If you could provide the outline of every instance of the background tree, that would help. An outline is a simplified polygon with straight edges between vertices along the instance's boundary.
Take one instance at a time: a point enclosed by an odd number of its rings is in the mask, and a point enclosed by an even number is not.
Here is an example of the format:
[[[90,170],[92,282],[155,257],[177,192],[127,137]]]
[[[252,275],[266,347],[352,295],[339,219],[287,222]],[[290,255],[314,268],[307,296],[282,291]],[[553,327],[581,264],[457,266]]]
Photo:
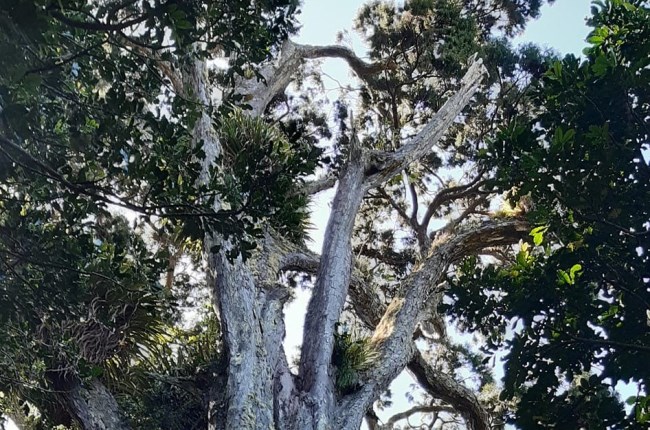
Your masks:
[[[512,419],[523,427],[560,425],[634,427],[645,420],[646,397],[635,398],[635,417],[626,418],[611,388],[602,384],[632,377],[645,386],[638,359],[646,354],[647,292],[647,206],[639,212],[633,198],[647,192],[647,165],[639,148],[647,141],[647,2],[609,1],[594,14],[593,48],[583,64],[569,58],[545,72],[553,57],[531,46],[513,52],[507,39],[538,13],[541,2],[412,0],[399,6],[375,2],[361,9],[356,25],[370,48],[368,63],[343,46],[303,46],[287,39],[295,29],[296,4],[292,1],[238,2],[60,2],[26,1],[2,3],[0,99],[0,234],[2,322],[5,357],[1,389],[11,407],[26,401],[45,416],[40,425],[66,424],[83,428],[199,428],[358,429],[364,417],[371,428],[394,428],[414,413],[427,416],[433,425],[487,429]],[[303,64],[322,57],[343,58],[358,77],[359,101],[341,100],[332,132],[314,100],[284,94],[292,81],[306,85]],[[294,276],[310,278],[311,292],[297,374],[289,368],[283,348],[283,310],[292,295]],[[505,345],[511,348],[502,402],[479,353],[458,344],[446,333],[445,312],[468,329],[484,332],[488,354]],[[380,423],[372,409],[388,399],[387,386],[406,369],[427,394],[425,403]],[[304,246],[308,198],[338,183],[320,256]],[[181,321],[182,302],[208,288],[213,306],[191,324]],[[181,260],[205,274],[196,280],[174,274]],[[516,209],[496,211],[490,201],[506,192]],[[509,342],[503,333],[514,316],[525,323]],[[138,215],[132,224],[115,215],[117,206]],[[478,376],[476,385],[464,385],[460,374],[467,370]],[[607,370],[589,379],[593,364]],[[623,190],[625,199],[615,198],[607,189]],[[227,59],[228,68],[216,67],[214,59]],[[627,150],[614,159],[614,147]]]

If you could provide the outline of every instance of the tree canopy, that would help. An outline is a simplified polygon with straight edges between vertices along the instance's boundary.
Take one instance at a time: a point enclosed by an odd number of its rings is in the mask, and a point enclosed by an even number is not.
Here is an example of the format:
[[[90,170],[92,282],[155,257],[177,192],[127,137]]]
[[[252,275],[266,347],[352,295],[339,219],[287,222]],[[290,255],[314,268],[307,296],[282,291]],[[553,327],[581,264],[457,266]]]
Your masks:
[[[647,362],[650,357],[650,131],[650,3],[640,0],[594,2],[585,57],[561,57],[530,44],[514,48],[510,39],[538,15],[543,1],[418,0],[368,3],[360,9],[354,26],[367,44],[364,58],[343,45],[313,46],[292,42],[299,25],[299,3],[294,0],[235,1],[117,0],[0,0],[0,411],[23,428],[120,429],[347,429],[450,428],[486,429],[512,424],[519,428],[641,429],[650,421]],[[285,310],[299,287],[310,292],[300,356],[291,364],[283,348]],[[321,79],[312,62],[322,58],[341,58],[355,75],[355,86],[342,92],[333,107],[323,104]],[[335,187],[321,253],[309,250],[309,202]],[[389,384],[406,372],[415,382],[410,408],[383,419],[395,396]],[[503,355],[505,376],[498,381],[491,363]],[[621,382],[636,390],[622,398]]]

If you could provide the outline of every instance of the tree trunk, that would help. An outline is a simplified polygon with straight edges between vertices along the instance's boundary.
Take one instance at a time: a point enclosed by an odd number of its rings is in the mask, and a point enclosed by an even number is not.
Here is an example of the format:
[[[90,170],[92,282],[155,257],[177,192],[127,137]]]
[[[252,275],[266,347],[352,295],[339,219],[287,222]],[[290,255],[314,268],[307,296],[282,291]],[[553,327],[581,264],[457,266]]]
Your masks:
[[[257,282],[251,270],[238,257],[234,262],[227,261],[225,249],[209,256],[209,266],[215,273],[214,301],[222,322],[222,334],[225,347],[226,364],[226,377],[225,390],[227,395],[224,401],[226,428],[253,429],[290,428],[284,426],[276,427],[276,422],[290,415],[293,408],[287,404],[293,390],[293,380],[287,365],[282,344],[284,336],[283,306],[289,296],[282,286]],[[219,423],[212,423],[213,429],[220,428]]]
[[[462,89],[449,99],[435,117],[408,145],[393,153],[372,152],[363,148],[352,132],[346,166],[342,170],[327,229],[312,297],[307,312],[298,376],[289,371],[282,343],[285,333],[283,307],[290,295],[285,286],[278,283],[278,274],[287,262],[282,259],[290,250],[284,248],[267,232],[265,238],[259,241],[256,256],[244,263],[240,256],[233,259],[226,258],[233,245],[217,232],[206,232],[204,246],[213,287],[213,298],[221,323],[225,362],[225,382],[221,390],[214,386],[208,403],[221,412],[210,414],[210,429],[358,430],[365,415],[377,397],[406,366],[415,351],[410,340],[424,301],[431,295],[429,286],[447,266],[454,251],[429,256],[435,270],[426,270],[415,276],[416,291],[408,294],[394,312],[387,311],[373,340],[381,338],[379,351],[386,360],[367,376],[371,379],[359,391],[343,398],[337,397],[331,363],[335,324],[340,318],[348,293],[353,265],[350,243],[355,219],[365,193],[390,179],[415,160],[429,153],[433,144],[441,137],[475,92],[484,73],[480,60],[472,64],[462,82]],[[318,55],[321,50],[286,42],[278,64],[261,70],[264,81],[252,80],[239,88],[252,107],[246,114],[261,116],[272,97],[285,89],[303,59]],[[193,126],[193,145],[201,145],[205,155],[200,183],[207,185],[212,164],[217,161],[222,148],[209,115],[205,111]],[[186,93],[192,94],[200,105],[209,106],[207,68],[205,62],[197,61],[185,70]],[[213,203],[215,210],[219,210],[221,203],[218,196]]]
[[[80,425],[85,430],[127,430],[129,428],[121,414],[117,403],[114,397],[102,382],[96,379],[83,383],[79,382],[67,390],[63,396],[63,402],[68,412]]]

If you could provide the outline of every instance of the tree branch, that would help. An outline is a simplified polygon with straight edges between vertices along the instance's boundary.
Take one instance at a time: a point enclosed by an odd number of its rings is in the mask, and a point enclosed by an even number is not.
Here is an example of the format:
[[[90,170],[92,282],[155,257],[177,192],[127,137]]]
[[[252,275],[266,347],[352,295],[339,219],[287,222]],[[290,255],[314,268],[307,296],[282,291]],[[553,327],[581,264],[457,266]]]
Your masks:
[[[100,21],[94,16],[94,21],[81,21],[70,18],[64,15],[61,11],[53,9],[49,11],[52,17],[65,24],[72,27],[92,31],[105,31],[109,32],[114,31],[120,31],[132,26],[142,23],[159,12],[155,9],[152,9],[151,13],[144,14],[136,18],[126,21],[118,23],[104,23]]]
[[[401,218],[416,231],[418,231],[419,227],[417,220],[409,216],[404,208],[403,208],[382,188],[378,188],[379,195],[385,199],[389,203],[391,207],[393,207]]]
[[[433,369],[418,350],[408,365],[408,369],[422,387],[434,397],[453,405],[453,408],[461,414],[465,420],[468,430],[488,430],[491,428],[489,422],[489,416],[472,391],[453,379],[449,374]]]
[[[430,121],[411,141],[394,152],[387,152],[373,151],[371,161],[376,172],[369,177],[367,181],[370,188],[376,187],[389,180],[413,162],[427,155],[431,150],[432,146],[442,138],[447,130],[469,102],[477,90],[483,78],[487,72],[480,59],[474,61],[461,81],[461,88],[450,98],[446,102]]]
[[[433,216],[442,205],[448,202],[474,194],[485,182],[481,180],[483,176],[483,171],[472,180],[472,181],[467,184],[453,187],[449,187],[442,190],[435,196],[428,206],[421,225],[428,226]]]
[[[417,225],[417,220],[418,208],[419,208],[417,191],[414,183],[410,179],[406,170],[402,171],[402,173],[404,182],[408,192],[410,192],[412,208],[410,217]]]
[[[366,63],[356,56],[352,50],[341,46],[323,46],[301,45],[286,39],[282,47],[280,58],[276,65],[270,65],[259,71],[263,79],[252,79],[239,83],[240,91],[251,108],[251,115],[256,116],[263,114],[267,106],[275,96],[285,91],[302,63],[305,59],[328,58],[340,58],[345,60],[361,79],[367,80],[388,66],[386,63]]]
[[[434,413],[445,412],[453,414],[458,412],[453,408],[448,406],[436,405],[422,405],[418,406],[415,406],[406,411],[398,413],[392,416],[382,427],[387,430],[392,430],[394,425],[401,420],[407,419],[416,414],[421,414]]]
[[[442,227],[441,231],[450,232],[456,229],[459,224],[471,215],[476,213],[476,208],[482,204],[484,204],[488,201],[486,196],[480,196],[469,203],[468,205],[459,216],[453,219],[446,225]],[[430,237],[433,238],[441,230],[430,233]]]
[[[312,59],[319,58],[339,58],[345,60],[353,71],[363,80],[367,81],[380,72],[388,68],[395,67],[392,63],[387,61],[376,63],[367,63],[362,60],[349,48],[338,45],[322,46],[298,45],[300,49],[304,52],[304,58]]]
[[[605,347],[618,348],[634,351],[650,353],[650,347],[642,345],[625,343],[606,339],[590,338],[586,338],[575,336],[567,332],[566,334],[575,342],[591,344],[597,345],[601,345]]]
[[[351,236],[356,216],[366,190],[363,186],[365,158],[361,150],[360,143],[353,134],[350,145],[350,157],[342,172],[336,194],[332,203],[332,210],[327,226],[317,277],[306,314],[300,364],[300,375],[302,379],[302,389],[308,397],[306,408],[302,410],[304,420],[313,424],[315,428],[324,427],[333,421],[336,402],[333,381],[331,377],[331,360],[334,344],[335,325],[338,321],[344,306],[351,278],[352,258]],[[362,417],[366,413],[367,407],[358,416]]]
[[[307,195],[313,195],[331,188],[336,184],[337,178],[334,174],[330,173],[324,177],[313,181],[307,182],[301,187],[301,192]]]
[[[426,307],[437,305],[442,296],[442,288],[439,284],[450,265],[459,261],[462,257],[478,253],[484,248],[515,243],[528,234],[528,224],[520,220],[508,220],[501,222],[490,222],[469,231],[442,237],[434,244],[428,258],[403,281],[401,290],[386,309],[373,334],[370,341],[379,355],[376,366],[367,376],[365,385],[357,392],[343,399],[340,406],[341,410],[356,409],[364,411],[415,356],[417,349],[412,340],[413,333]],[[338,424],[343,428],[351,428],[361,423],[343,422]],[[357,414],[340,414],[348,417]]]
[[[185,99],[188,97],[187,90],[184,86],[182,77],[178,70],[178,65],[171,61],[167,60],[163,60],[159,52],[143,45],[136,40],[120,31],[119,36],[124,44],[133,50],[136,55],[150,59],[155,61],[162,75],[169,79],[172,88],[177,95]]]
[[[448,375],[433,368],[420,353],[413,343],[411,333],[407,329],[402,335],[405,341],[401,352],[408,351],[407,356],[413,355],[407,362],[407,367],[421,386],[434,397],[448,403],[463,416],[470,430],[489,430],[488,414],[472,391],[468,389]],[[495,222],[482,226],[475,230],[460,235],[447,241],[446,249],[460,247],[465,253],[478,253],[494,246],[511,244],[527,236],[529,226],[524,221],[514,219],[503,222]],[[352,275],[349,293],[349,299],[358,318],[370,329],[374,329],[388,313],[385,305],[373,291],[372,287],[364,281],[359,273]],[[315,274],[319,264],[319,256],[307,250],[296,249],[283,255],[281,269],[293,269]],[[450,262],[456,262],[463,256],[461,252],[450,252]],[[354,404],[349,396],[339,408],[344,409]],[[376,377],[374,372],[365,378],[372,383]],[[389,365],[384,355],[376,361]],[[400,365],[392,372],[396,375],[404,368]],[[377,393],[386,387],[382,384],[378,384]],[[376,397],[369,395],[367,400],[371,403]],[[407,280],[404,284],[412,288],[413,283]],[[430,286],[436,281],[432,278],[427,281]],[[389,384],[393,379],[385,378]],[[480,237],[487,243],[481,244]],[[368,390],[367,384],[361,390]],[[447,264],[441,272],[446,272]],[[413,302],[408,303],[413,308]],[[431,260],[426,264],[432,265]],[[423,298],[420,303],[425,303]]]

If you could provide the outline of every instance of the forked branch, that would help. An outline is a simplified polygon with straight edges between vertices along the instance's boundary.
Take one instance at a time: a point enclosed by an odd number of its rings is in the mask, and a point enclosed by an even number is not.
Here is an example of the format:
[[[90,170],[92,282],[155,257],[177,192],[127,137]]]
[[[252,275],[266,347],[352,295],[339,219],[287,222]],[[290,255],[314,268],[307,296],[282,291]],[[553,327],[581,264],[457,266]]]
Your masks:
[[[371,342],[379,354],[377,365],[367,376],[367,382],[360,390],[343,399],[341,406],[342,410],[357,409],[364,411],[390,383],[412,360],[416,356],[417,350],[412,340],[414,330],[426,306],[437,306],[436,300],[440,300],[442,291],[440,283],[449,266],[457,262],[465,256],[479,253],[483,248],[511,244],[516,242],[527,235],[529,228],[525,221],[513,219],[501,222],[489,222],[473,230],[440,238],[433,246],[429,257],[403,281],[401,290],[386,309],[373,334]],[[353,427],[356,423],[340,423],[343,428]],[[484,421],[480,416],[472,417],[476,421]]]

